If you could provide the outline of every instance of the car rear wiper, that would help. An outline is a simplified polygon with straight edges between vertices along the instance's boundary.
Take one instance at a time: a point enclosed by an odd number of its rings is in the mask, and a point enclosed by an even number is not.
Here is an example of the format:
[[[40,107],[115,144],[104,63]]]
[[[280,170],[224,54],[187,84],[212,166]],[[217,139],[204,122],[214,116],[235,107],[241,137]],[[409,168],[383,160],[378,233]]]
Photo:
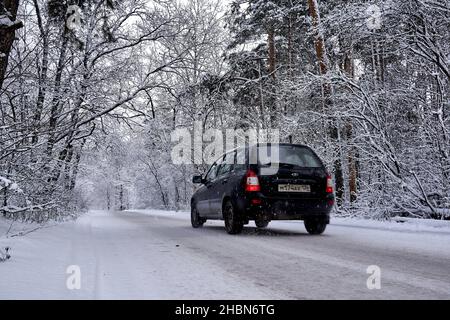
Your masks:
[[[272,167],[272,166],[276,167],[289,168],[291,169],[295,167],[301,167],[296,165],[287,163],[273,163],[269,162],[269,163],[260,164],[261,166],[268,167]]]
[[[300,166],[292,164],[286,163],[280,163],[279,166],[285,168],[291,168],[298,167]]]

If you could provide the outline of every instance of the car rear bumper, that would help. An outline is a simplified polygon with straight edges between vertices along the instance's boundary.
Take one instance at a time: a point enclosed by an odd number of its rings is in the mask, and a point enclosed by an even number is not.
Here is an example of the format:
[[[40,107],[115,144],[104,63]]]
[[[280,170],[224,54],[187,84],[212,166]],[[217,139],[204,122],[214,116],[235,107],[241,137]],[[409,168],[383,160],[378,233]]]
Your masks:
[[[304,220],[308,218],[318,218],[326,220],[327,224],[329,221],[329,216],[334,204],[334,196],[330,195],[323,199],[290,199],[270,198],[259,195],[248,196],[238,204],[238,207],[246,219],[253,220],[257,218],[265,220]],[[260,201],[260,203],[253,202],[254,198]]]

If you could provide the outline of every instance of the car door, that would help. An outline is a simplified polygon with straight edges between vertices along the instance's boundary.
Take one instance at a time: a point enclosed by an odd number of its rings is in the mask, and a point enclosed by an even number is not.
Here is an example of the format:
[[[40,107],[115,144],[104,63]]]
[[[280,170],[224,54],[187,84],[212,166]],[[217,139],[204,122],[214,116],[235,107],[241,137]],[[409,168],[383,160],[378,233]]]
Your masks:
[[[224,195],[226,191],[229,175],[234,165],[235,157],[235,151],[228,153],[223,157],[223,161],[218,168],[217,177],[211,189],[210,205],[210,209],[211,215],[217,218],[222,218],[222,200]]]
[[[230,157],[230,162],[233,156],[234,160],[233,166],[230,167],[228,172],[226,176],[226,183],[222,183],[224,188],[222,192],[233,199],[237,195],[239,194],[240,189],[242,180],[245,175],[247,166],[246,165],[245,155],[246,149],[237,149]]]
[[[201,216],[209,216],[210,212],[209,201],[210,200],[212,183],[217,175],[217,171],[218,167],[217,163],[212,164],[205,177],[205,182],[196,193],[197,195],[197,199],[196,206],[198,211]]]

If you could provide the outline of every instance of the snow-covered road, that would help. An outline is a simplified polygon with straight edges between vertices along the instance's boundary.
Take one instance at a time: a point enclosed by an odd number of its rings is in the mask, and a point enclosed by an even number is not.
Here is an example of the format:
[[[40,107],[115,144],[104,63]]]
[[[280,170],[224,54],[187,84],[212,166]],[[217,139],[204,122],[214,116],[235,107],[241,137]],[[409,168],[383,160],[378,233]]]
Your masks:
[[[323,236],[309,236],[300,222],[274,222],[265,230],[258,230],[251,225],[245,228],[243,234],[234,237],[225,233],[222,222],[208,222],[203,229],[194,229],[190,227],[188,214],[156,211],[105,212],[93,211],[74,222],[66,223],[34,232],[23,237],[0,239],[0,247],[11,246],[12,259],[0,264],[0,299],[24,298],[89,299],[262,299],[340,299],[344,298],[369,299],[450,299],[450,232],[392,230],[340,221],[329,226]],[[69,290],[66,285],[67,269],[71,265],[79,266],[81,273],[81,290]],[[368,290],[366,283],[368,276],[366,270],[369,265],[378,265],[381,270],[381,289]]]

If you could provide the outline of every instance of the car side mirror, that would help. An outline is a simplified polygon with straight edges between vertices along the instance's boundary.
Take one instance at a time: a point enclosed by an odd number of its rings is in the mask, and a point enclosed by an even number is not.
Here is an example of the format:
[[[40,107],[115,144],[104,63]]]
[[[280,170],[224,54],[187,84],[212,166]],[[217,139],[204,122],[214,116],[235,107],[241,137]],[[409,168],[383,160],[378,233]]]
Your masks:
[[[200,175],[198,176],[194,176],[192,180],[194,184],[200,184],[204,183],[204,180],[202,176]]]

